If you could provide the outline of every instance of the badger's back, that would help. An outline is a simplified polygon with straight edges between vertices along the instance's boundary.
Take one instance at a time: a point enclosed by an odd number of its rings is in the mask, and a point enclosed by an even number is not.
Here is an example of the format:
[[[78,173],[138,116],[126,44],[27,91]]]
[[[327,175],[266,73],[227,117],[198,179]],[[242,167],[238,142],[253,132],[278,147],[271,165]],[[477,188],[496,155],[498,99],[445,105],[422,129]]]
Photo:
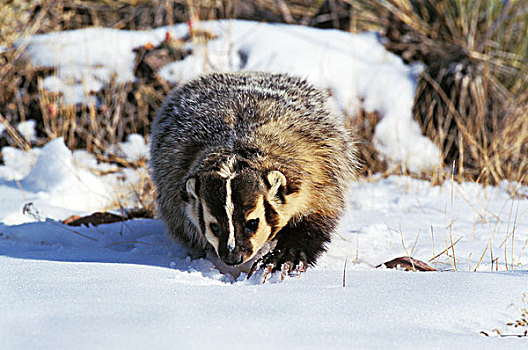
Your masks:
[[[206,242],[186,220],[182,207],[184,182],[190,177],[219,161],[234,156],[242,160],[250,167],[264,171],[277,170],[283,173],[288,181],[288,192],[293,194],[287,209],[294,222],[314,212],[324,217],[337,218],[344,208],[347,189],[355,168],[354,143],[349,131],[345,128],[341,119],[332,112],[327,94],[313,87],[304,80],[287,75],[262,73],[231,73],[207,75],[192,81],[173,91],[160,109],[152,128],[151,141],[151,170],[153,179],[158,191],[158,202],[160,213],[174,235],[204,248]]]
[[[196,142],[223,145],[227,142],[243,136],[256,127],[274,120],[284,120],[286,115],[291,116],[291,111],[295,111],[304,118],[297,118],[296,123],[306,123],[313,127],[315,122],[328,118],[327,105],[327,95],[309,85],[306,81],[283,74],[249,73],[234,73],[230,74],[212,74],[196,79],[173,91],[158,112],[153,128],[154,136],[170,131],[173,140],[183,143]]]

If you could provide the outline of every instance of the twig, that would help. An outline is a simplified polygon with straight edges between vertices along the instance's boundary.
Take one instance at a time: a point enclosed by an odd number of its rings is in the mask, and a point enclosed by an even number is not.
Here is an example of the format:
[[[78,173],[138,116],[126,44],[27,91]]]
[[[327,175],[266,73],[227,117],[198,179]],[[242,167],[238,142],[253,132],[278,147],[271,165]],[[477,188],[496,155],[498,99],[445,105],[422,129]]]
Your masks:
[[[435,256],[434,238],[434,230],[432,224],[430,227],[431,231],[432,243],[433,256]],[[435,267],[438,271],[437,261],[438,260],[434,259]]]
[[[485,249],[480,258],[477,264],[477,265],[473,271],[476,272],[479,267],[488,248],[488,245],[487,243]],[[490,245],[491,245],[491,241],[489,244]]]
[[[41,222],[43,218],[42,218],[41,214],[31,201],[23,206],[23,213],[24,215],[28,215],[32,217],[36,220],[40,222]],[[52,224],[63,229],[67,230],[84,238],[89,239],[95,242],[99,241],[97,239],[72,229],[62,224],[63,223],[60,224],[52,220],[45,219],[45,222]]]
[[[346,287],[346,272],[347,262],[348,256],[346,256],[344,264],[343,272],[343,276],[342,280],[343,282],[342,286],[345,287]]]
[[[509,236],[509,231],[511,220],[514,202],[515,201],[515,197],[512,197],[512,200],[509,215],[505,239],[501,245],[504,245],[504,249],[505,267],[508,272],[507,248],[507,243]]]
[[[451,174],[451,215],[449,229],[451,248],[452,249],[453,263],[454,270],[457,271],[456,260],[455,252],[454,250],[453,237],[452,232],[453,234],[453,214],[454,192],[454,176],[456,161],[453,161],[452,169]]]
[[[4,116],[0,113],[0,122],[3,123],[9,136],[14,140],[16,144],[24,150],[28,152],[31,148],[30,144],[21,136],[17,130],[12,127],[10,123],[6,120]]]
[[[401,238],[402,244],[403,247],[407,257],[408,257],[414,271],[416,269],[414,265],[414,262],[412,258],[410,253],[408,251],[406,246],[405,246],[403,234],[401,228],[401,222],[400,224],[400,228],[399,230]]]
[[[64,225],[58,223],[53,221],[47,221],[49,222],[56,226],[60,227],[71,232],[80,236],[84,238],[92,240],[92,241],[96,242],[99,240],[95,238],[81,233],[75,230],[69,228]]]
[[[460,241],[463,237],[464,236],[461,236],[453,243],[448,247],[445,249],[440,253],[428,260],[428,262],[430,262],[437,258],[445,253]]]
[[[284,0],[277,0],[277,5],[282,16],[286,23],[294,23],[294,21],[290,11]]]

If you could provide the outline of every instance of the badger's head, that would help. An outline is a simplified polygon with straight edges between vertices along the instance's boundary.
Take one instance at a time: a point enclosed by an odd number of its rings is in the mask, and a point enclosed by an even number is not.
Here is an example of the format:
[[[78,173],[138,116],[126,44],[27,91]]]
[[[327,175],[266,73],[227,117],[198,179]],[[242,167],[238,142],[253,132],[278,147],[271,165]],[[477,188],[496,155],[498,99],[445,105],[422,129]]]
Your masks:
[[[235,170],[230,166],[224,166],[218,171],[208,171],[190,178],[186,181],[183,196],[186,201],[186,214],[191,221],[214,249],[221,260],[228,265],[238,265],[246,262],[254,257],[268,242],[272,241],[277,233],[291,218],[295,214],[288,209],[287,179],[280,171],[272,170],[263,172],[249,167]]]

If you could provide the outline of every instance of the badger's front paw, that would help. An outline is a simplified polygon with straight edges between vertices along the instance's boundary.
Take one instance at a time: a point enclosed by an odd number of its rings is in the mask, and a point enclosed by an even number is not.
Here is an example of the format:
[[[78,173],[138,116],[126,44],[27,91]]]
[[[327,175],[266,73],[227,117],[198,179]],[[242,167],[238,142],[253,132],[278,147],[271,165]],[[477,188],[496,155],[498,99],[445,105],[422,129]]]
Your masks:
[[[275,249],[262,257],[255,262],[247,275],[248,280],[256,270],[262,270],[261,283],[264,284],[271,273],[276,271],[280,271],[280,280],[282,281],[287,275],[292,276],[298,276],[305,271],[308,265],[306,255],[304,252],[292,249]]]

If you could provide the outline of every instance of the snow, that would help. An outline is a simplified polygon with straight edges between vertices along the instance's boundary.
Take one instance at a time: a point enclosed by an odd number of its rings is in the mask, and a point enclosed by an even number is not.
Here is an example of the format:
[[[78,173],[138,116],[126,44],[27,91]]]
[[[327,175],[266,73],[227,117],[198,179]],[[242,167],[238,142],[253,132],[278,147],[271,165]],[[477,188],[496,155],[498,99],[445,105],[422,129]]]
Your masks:
[[[116,147],[115,145],[110,146],[109,152],[117,155],[118,156],[122,157],[128,161],[133,162],[137,161],[148,156],[148,147],[144,139],[141,135],[136,134],[132,134],[127,137],[126,142],[119,143]]]
[[[19,180],[27,176],[36,162],[37,157],[40,152],[40,149],[33,149],[28,152],[15,148],[11,147],[4,147],[2,150],[2,155],[5,166],[0,167],[0,175],[3,179],[8,180]]]
[[[93,348],[228,348],[232,349],[303,348],[430,348],[521,348],[525,339],[490,339],[478,335],[474,330],[487,329],[497,319],[511,315],[502,300],[517,297],[515,292],[526,277],[520,274],[408,274],[394,271],[354,272],[347,275],[354,283],[342,289],[339,271],[330,272],[316,271],[309,272],[299,280],[289,280],[283,283],[258,286],[247,284],[223,284],[213,280],[205,284],[202,276],[154,266],[127,264],[101,264],[0,258],[0,262],[7,273],[0,276],[0,286],[4,286],[0,306],[7,311],[0,320],[0,336],[8,348],[65,348],[72,347]]]
[[[201,22],[194,26],[215,34],[217,38],[205,44],[185,43],[192,54],[180,61],[169,63],[160,69],[159,75],[169,81],[180,83],[212,71],[261,71],[289,73],[304,77],[317,86],[331,92],[337,108],[346,115],[355,115],[360,108],[370,112],[377,111],[382,117],[375,130],[374,144],[381,156],[397,167],[404,163],[406,168],[413,172],[420,172],[440,166],[440,151],[430,140],[422,135],[419,126],[412,116],[412,109],[417,76],[422,67],[405,65],[399,57],[385,50],[377,34],[373,33],[353,34],[336,30],[324,30],[294,25],[272,24],[238,20]],[[113,79],[117,82],[133,81],[134,49],[148,43],[157,45],[164,39],[167,32],[174,38],[182,38],[189,33],[187,23],[147,31],[129,31],[104,28],[94,28],[37,35],[31,38],[26,50],[34,65],[57,68],[57,74],[44,78],[43,87],[50,91],[62,93],[66,103],[98,104],[93,94]]]
[[[142,176],[146,176],[143,170],[132,171],[126,169],[118,173],[114,173],[106,176],[97,176],[94,170],[107,170],[112,167],[108,165],[98,166],[93,156],[88,154],[84,151],[78,151],[74,154],[66,147],[62,138],[57,138],[40,149],[36,148],[27,152],[8,147],[2,149],[5,165],[0,167],[2,194],[0,198],[0,221],[9,224],[23,223],[28,219],[21,210],[21,203],[32,203],[43,212],[44,217],[59,219],[65,210],[85,212],[103,210],[121,205],[128,206],[130,198],[134,198],[134,188],[140,181]]]
[[[34,120],[27,120],[27,121],[19,123],[17,127],[18,132],[28,141],[36,141],[37,138],[36,133],[35,126],[36,128],[36,121]]]
[[[142,219],[90,227],[69,227],[59,221],[71,215],[108,208],[110,201],[97,202],[104,187],[108,198],[127,191],[139,179],[130,173],[125,181],[115,182],[123,173],[95,177],[88,169],[113,167],[97,163],[86,151],[71,153],[59,138],[0,167],[0,262],[4,272],[0,276],[0,337],[7,348],[69,348],[76,344],[91,348],[139,347],[252,348],[391,347],[519,348],[524,340],[515,338],[488,338],[481,335],[481,330],[493,335],[492,329],[508,330],[505,324],[519,318],[520,314],[512,304],[520,306],[523,293],[527,291],[528,199],[513,199],[509,193],[514,183],[485,188],[473,183],[432,185],[428,182],[400,176],[357,181],[350,192],[350,206],[331,245],[316,267],[310,269],[299,278],[291,277],[280,283],[277,274],[262,286],[258,273],[247,281],[244,274],[237,279],[220,273],[212,263],[169,238],[159,220]],[[461,240],[454,247],[456,263],[444,254],[429,262],[441,272],[416,273],[374,268],[385,261],[408,254],[427,262],[450,245],[451,237]],[[136,155],[141,144],[134,135],[121,150]],[[29,168],[17,184],[12,179],[20,176],[18,168]],[[491,263],[490,244],[497,262]],[[342,286],[346,260],[346,287]],[[518,193],[526,193],[527,188],[517,187]],[[506,271],[504,255],[509,263]]]

